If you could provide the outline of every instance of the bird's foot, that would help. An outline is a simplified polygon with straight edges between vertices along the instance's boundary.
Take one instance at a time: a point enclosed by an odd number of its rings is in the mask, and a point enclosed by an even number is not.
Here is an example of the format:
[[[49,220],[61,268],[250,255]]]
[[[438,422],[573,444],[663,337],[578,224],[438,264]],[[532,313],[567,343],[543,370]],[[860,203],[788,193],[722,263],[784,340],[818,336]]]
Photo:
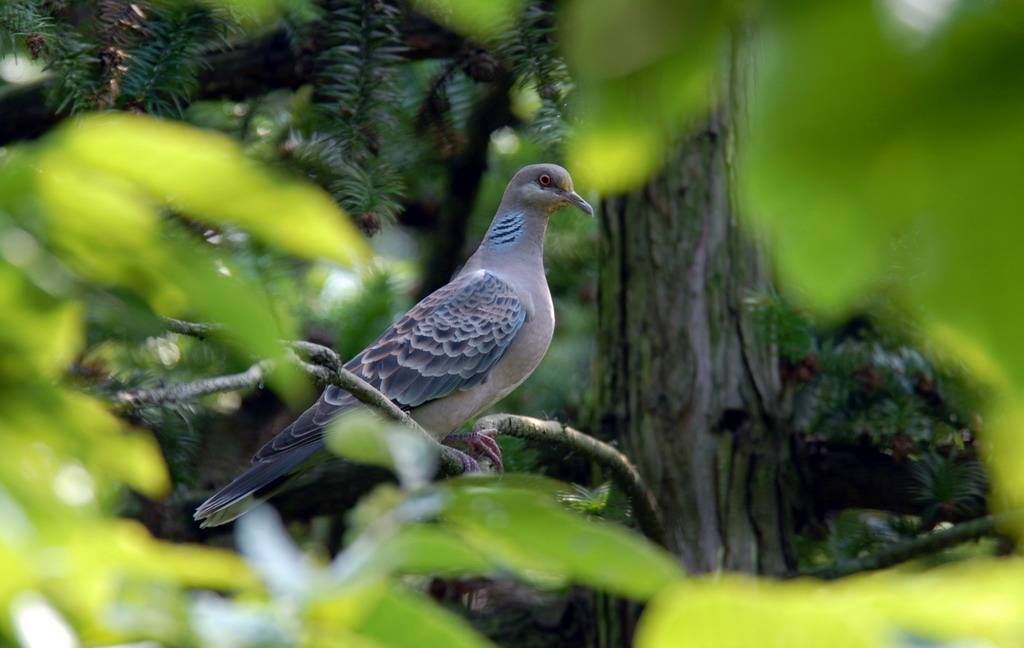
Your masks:
[[[442,440],[443,444],[450,447],[456,444],[463,444],[467,446],[469,454],[456,450],[462,459],[466,472],[480,472],[479,463],[471,456],[476,452],[489,459],[500,473],[504,472],[501,449],[495,438],[500,432],[496,429],[491,428],[473,432],[449,435]]]
[[[456,448],[449,446],[454,453],[458,456],[462,463],[463,469],[463,474],[481,473],[482,471],[478,461],[465,452]]]

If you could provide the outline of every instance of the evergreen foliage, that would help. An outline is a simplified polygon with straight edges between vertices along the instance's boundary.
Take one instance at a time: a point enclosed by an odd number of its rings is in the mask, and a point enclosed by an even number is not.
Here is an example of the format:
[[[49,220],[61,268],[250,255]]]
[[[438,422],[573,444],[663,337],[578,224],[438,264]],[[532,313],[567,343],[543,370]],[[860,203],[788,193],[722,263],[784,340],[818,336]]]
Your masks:
[[[529,126],[529,132],[547,159],[561,160],[561,145],[568,133],[568,125],[564,116],[566,100],[572,86],[566,65],[557,48],[555,37],[555,14],[552,4],[546,0],[526,0],[521,3],[516,21],[503,34],[498,43],[497,50],[507,61],[521,88],[535,93],[539,104]]]
[[[831,520],[831,532],[825,541],[805,540],[801,554],[801,563],[809,566],[861,556],[930,531],[942,520],[970,519],[984,513],[988,494],[988,478],[978,458],[979,415],[987,393],[957,362],[928,353],[912,342],[918,333],[913,322],[882,299],[875,299],[859,313],[840,325],[822,326],[772,288],[745,300],[759,331],[776,346],[783,361],[784,376],[794,393],[794,424],[804,437],[841,445],[875,448],[908,466],[908,478],[900,487],[923,508],[920,516],[848,511]]]
[[[374,231],[382,220],[392,220],[399,209],[397,199],[403,187],[393,163],[381,152],[385,134],[397,124],[394,109],[399,102],[395,82],[395,66],[402,60],[398,54],[401,44],[397,30],[400,10],[388,1],[335,0],[328,3],[326,13],[325,47],[318,60],[317,103],[325,119],[324,128],[317,136],[299,145],[299,160],[317,159],[323,173],[329,169],[332,176],[324,185],[346,209],[357,217],[366,229]]]
[[[202,55],[212,47],[218,47],[227,27],[227,23],[210,10],[202,7],[155,7],[151,11],[149,19],[137,29],[141,32],[138,42],[126,52],[130,62],[120,84],[123,108],[157,115],[180,117],[197,89],[197,75],[208,65]]]
[[[0,4],[0,56],[18,52],[28,52],[33,59],[38,58],[46,48],[48,36],[52,35],[54,21],[47,10],[47,4],[41,0],[10,0]]]
[[[22,34],[34,58],[42,57],[56,80],[50,91],[51,101],[58,111],[72,113],[113,108],[180,117],[196,88],[198,74],[206,64],[201,55],[212,48],[223,46],[228,23],[221,14],[197,4],[130,2],[123,0],[102,0],[94,5],[77,8],[71,21],[71,7],[59,7],[58,3],[18,3],[6,9],[0,28],[9,41]],[[53,16],[43,13],[43,7],[58,11]]]

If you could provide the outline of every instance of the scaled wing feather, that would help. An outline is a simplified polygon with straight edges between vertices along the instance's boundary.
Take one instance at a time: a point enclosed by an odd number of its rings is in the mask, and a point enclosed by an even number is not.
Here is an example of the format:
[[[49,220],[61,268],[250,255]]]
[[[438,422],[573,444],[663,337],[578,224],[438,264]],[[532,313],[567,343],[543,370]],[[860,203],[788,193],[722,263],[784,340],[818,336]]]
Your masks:
[[[422,300],[366,349],[346,364],[346,368],[361,377],[404,409],[409,410],[459,390],[466,390],[482,382],[507,350],[526,319],[525,309],[510,285],[490,272],[480,270],[458,278]],[[327,387],[319,400],[293,423],[259,450],[253,459],[254,463],[285,451],[322,440],[324,427],[341,411],[357,404],[356,398],[334,385]]]

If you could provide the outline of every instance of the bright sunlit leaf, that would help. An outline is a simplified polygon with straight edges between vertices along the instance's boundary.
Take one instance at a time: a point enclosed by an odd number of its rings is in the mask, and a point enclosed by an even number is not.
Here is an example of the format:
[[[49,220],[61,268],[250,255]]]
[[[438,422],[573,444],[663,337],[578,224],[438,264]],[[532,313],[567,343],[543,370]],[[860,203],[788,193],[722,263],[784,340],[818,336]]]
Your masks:
[[[63,370],[81,345],[84,334],[83,314],[81,305],[60,300],[42,290],[17,269],[0,259],[0,292],[5,295],[0,312],[0,343],[7,351],[0,355],[0,376],[41,376],[54,377]]]
[[[462,34],[470,36],[481,41],[486,42],[513,24],[522,0],[415,0],[414,4],[416,8],[431,16],[440,23],[450,27]]]
[[[876,627],[873,619],[845,616],[840,608],[818,594],[819,585],[804,582],[782,583],[729,575],[719,582],[683,582],[667,589],[651,602],[637,630],[636,648],[691,648],[759,646],[784,646],[788,648],[818,648],[825,646],[840,648],[878,648]]]
[[[313,567],[295,545],[278,516],[268,505],[255,508],[238,521],[237,541],[239,549],[271,590],[290,597],[300,598],[309,591],[315,575]]]
[[[67,622],[49,603],[46,599],[36,593],[24,593],[15,600],[11,612],[20,645],[24,648],[77,648],[80,644],[72,629]]]
[[[232,19],[246,29],[256,29],[273,24],[288,12],[302,16],[308,19],[315,16],[315,9],[310,0],[199,0],[204,4],[214,8],[221,8],[227,10]]]
[[[60,136],[60,157],[71,155],[94,168],[132,181],[162,200],[198,219],[216,223],[235,223],[271,243],[307,257],[321,257],[348,264],[367,258],[368,250],[359,231],[326,193],[310,184],[270,172],[244,156],[237,142],[226,136],[179,123],[135,115],[106,114],[80,119]]]
[[[573,168],[580,170],[576,173],[578,184],[603,193],[626,191],[655,171],[660,147],[655,140],[655,133],[635,126],[625,127],[608,124],[602,129],[579,136],[572,141]]]
[[[432,574],[447,577],[462,575],[484,575],[495,571],[494,566],[478,552],[469,547],[449,528],[443,525],[431,525],[421,524],[406,526],[387,538],[379,547],[375,558],[384,563],[395,573]]]
[[[646,181],[681,133],[708,110],[715,93],[719,67],[724,64],[723,45],[727,32],[729,4],[707,0],[685,2],[602,0],[579,0],[569,4],[562,23],[567,61],[578,85],[572,100],[575,131],[567,146],[571,169],[582,171],[579,183],[603,193],[624,192]]]
[[[858,620],[876,618],[881,631],[880,638],[899,636],[934,642],[1006,646],[1016,645],[1024,632],[1024,591],[1020,587],[1024,574],[1024,563],[1017,557],[995,560],[978,560],[949,564],[917,575],[893,571],[861,575],[838,582],[820,598],[833,598],[837,609]]]

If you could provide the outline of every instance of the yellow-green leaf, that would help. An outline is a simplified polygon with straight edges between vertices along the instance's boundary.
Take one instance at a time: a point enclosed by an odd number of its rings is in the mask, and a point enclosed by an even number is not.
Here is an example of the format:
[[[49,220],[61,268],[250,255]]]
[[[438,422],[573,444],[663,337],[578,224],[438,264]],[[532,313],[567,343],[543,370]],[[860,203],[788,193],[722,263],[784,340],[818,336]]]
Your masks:
[[[225,135],[203,130],[180,123],[136,115],[106,114],[82,118],[67,127],[55,140],[60,156],[70,156],[100,171],[131,180],[160,200],[208,222],[239,225],[268,242],[307,257],[321,257],[348,264],[367,258],[368,249],[356,227],[326,193],[306,182],[271,172],[245,157],[236,142]]]

